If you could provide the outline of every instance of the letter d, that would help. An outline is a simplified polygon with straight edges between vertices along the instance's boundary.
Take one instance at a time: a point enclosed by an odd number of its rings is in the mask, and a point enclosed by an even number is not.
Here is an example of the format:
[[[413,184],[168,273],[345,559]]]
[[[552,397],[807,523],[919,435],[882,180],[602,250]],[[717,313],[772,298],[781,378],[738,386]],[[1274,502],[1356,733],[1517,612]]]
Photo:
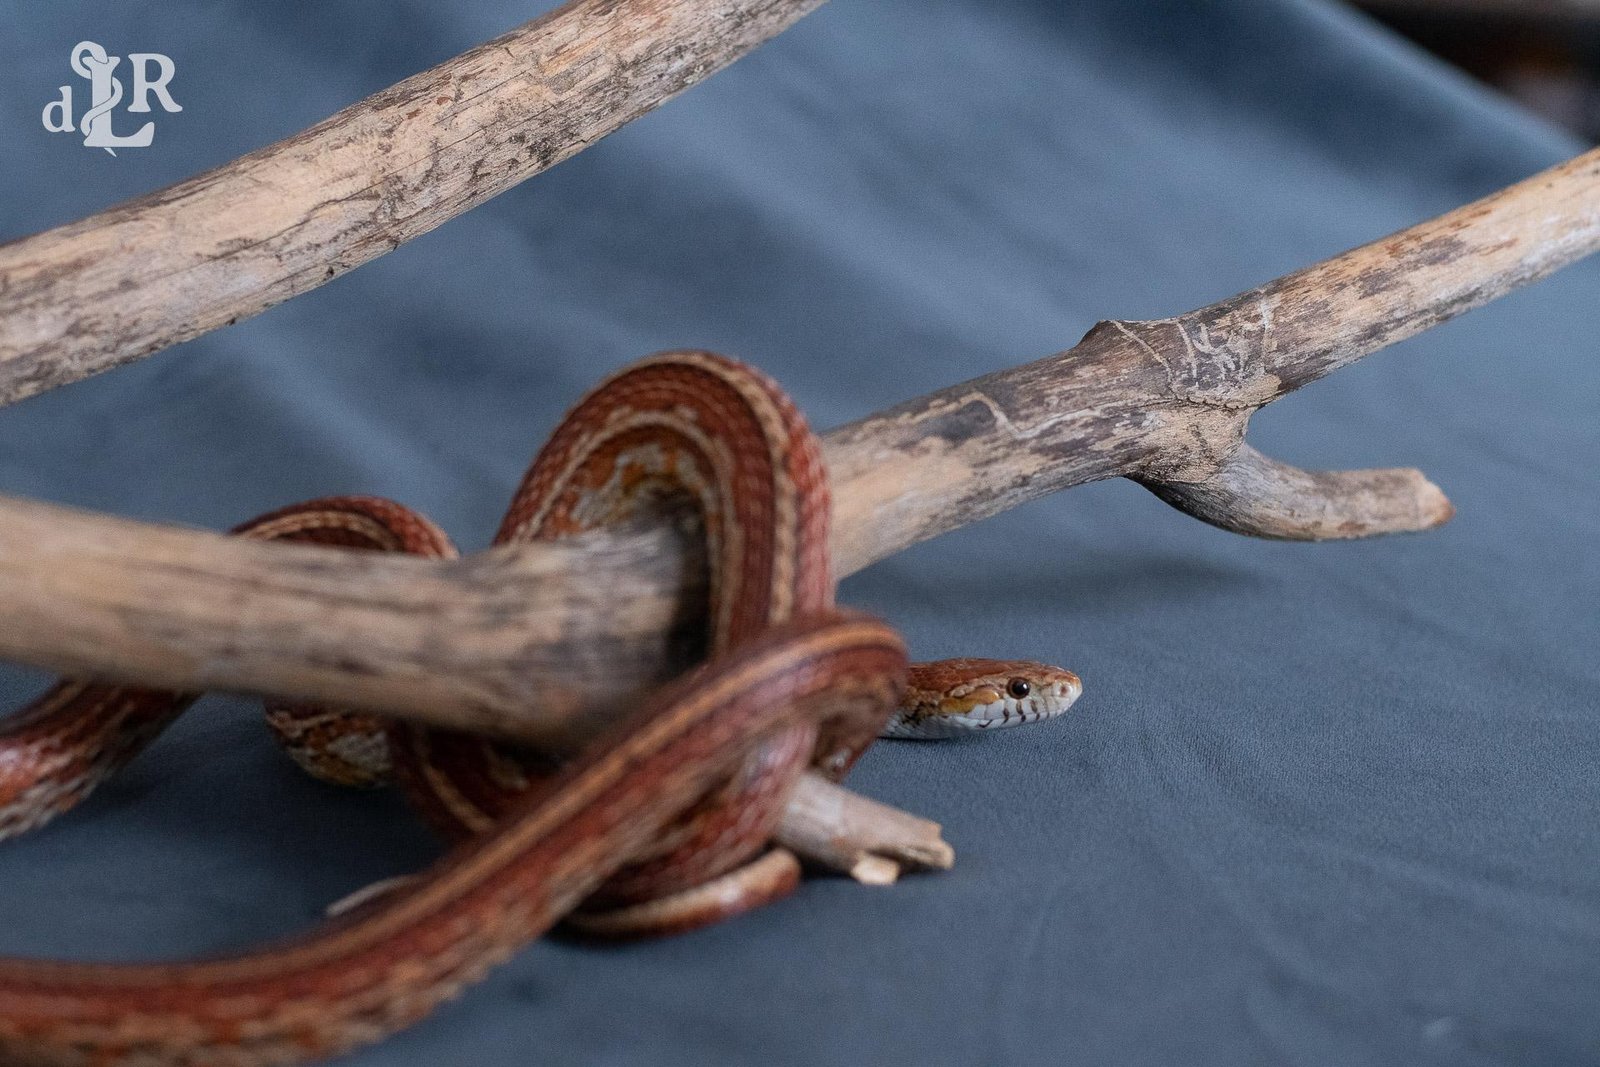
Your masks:
[[[60,99],[52,101],[43,108],[42,117],[44,128],[50,132],[72,132],[76,128],[73,116],[72,91],[71,86],[60,86]],[[59,121],[52,123],[52,112],[59,114]]]

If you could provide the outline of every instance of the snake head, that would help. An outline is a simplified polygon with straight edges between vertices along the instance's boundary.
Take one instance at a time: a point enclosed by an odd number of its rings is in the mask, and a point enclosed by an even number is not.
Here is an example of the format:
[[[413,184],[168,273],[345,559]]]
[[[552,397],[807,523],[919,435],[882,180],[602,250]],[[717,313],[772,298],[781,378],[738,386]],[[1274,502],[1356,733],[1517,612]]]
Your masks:
[[[904,738],[942,738],[1048,720],[1064,714],[1082,694],[1082,683],[1072,671],[1031,661],[980,659],[952,659],[912,664],[906,693],[897,712],[884,730],[882,736]]]

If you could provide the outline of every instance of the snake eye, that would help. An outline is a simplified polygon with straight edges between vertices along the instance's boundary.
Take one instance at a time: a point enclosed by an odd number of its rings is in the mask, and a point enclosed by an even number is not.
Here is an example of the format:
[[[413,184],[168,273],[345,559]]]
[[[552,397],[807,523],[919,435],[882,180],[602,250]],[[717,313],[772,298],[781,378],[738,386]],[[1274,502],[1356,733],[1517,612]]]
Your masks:
[[[1030,683],[1026,680],[1021,678],[1012,678],[1007,685],[1007,691],[1012,698],[1021,699],[1027,697],[1031,691]]]

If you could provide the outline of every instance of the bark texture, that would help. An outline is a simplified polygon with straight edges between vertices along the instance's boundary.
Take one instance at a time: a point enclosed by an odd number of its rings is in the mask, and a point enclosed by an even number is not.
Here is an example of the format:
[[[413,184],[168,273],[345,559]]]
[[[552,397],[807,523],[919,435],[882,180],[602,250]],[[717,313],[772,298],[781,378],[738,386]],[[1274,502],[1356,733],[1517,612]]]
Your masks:
[[[833,559],[845,575],[919,541],[1068,486],[1114,476],[1132,477],[1194,516],[1240,533],[1306,539],[1427,530],[1452,513],[1442,493],[1414,470],[1305,473],[1242,447],[1248,419],[1257,408],[1374,350],[1548,273],[1600,245],[1600,150],[1437,219],[1203,309],[1164,321],[1103,323],[1067,352],[935,392],[825,434],[824,447],[835,496]],[[204,532],[147,525],[23,501],[0,502],[0,656],[83,676],[188,689],[245,690],[373,708],[434,723],[559,745],[585,738],[624,700],[639,696],[683,665],[704,603],[704,568],[692,517],[664,515],[644,526],[552,543],[496,548],[455,562],[241,541]]]
[[[380,92],[303,132],[181,183],[74,223],[0,246],[0,404],[77,380],[259,313],[397,247],[592,144],[776,35],[824,0],[578,0],[522,27]]]

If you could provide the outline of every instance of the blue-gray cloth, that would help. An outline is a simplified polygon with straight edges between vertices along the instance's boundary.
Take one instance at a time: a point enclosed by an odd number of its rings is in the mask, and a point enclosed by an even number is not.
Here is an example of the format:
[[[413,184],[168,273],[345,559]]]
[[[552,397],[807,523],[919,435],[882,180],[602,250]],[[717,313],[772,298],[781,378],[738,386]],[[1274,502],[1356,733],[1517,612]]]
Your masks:
[[[1571,1064],[1600,1062],[1600,352],[1593,327],[1600,272],[1590,263],[1344,371],[1257,417],[1251,440],[1274,456],[1307,466],[1419,465],[1451,495],[1459,517],[1430,535],[1313,546],[1250,541],[1192,522],[1125,481],[1081,488],[914,548],[844,583],[842,597],[902,626],[919,658],[979,654],[1052,660],[1080,671],[1088,691],[1069,721],[960,743],[877,745],[852,781],[865,792],[940,820],[960,855],[956,870],[876,890],[824,878],[762,913],[690,936],[618,949],[541,942],[424,1023],[347,1061],[368,1067],[420,1064]],[[755,55],[576,158],[361,270],[238,327],[0,412],[0,491],[212,529],[315,494],[388,494],[432,514],[468,549],[485,544],[521,470],[562,409],[607,371],[655,349],[700,346],[743,357],[777,376],[822,429],[947,384],[1070,346],[1099,317],[1158,317],[1198,306],[1466,202],[1577,152],[1582,147],[1345,8],[1317,1],[837,0]],[[283,4],[64,0],[12,6],[0,50],[0,237],[21,236],[225,162],[549,9],[549,2]],[[340,894],[426,862],[438,848],[393,796],[347,793],[306,780],[274,749],[249,702],[210,698],[90,802],[41,832],[0,847],[0,953],[142,960],[231,951],[308,926]],[[111,157],[39,122],[79,40],[173,56],[179,115],[158,113],[155,145]],[[18,703],[40,680],[17,670],[2,687]]]

